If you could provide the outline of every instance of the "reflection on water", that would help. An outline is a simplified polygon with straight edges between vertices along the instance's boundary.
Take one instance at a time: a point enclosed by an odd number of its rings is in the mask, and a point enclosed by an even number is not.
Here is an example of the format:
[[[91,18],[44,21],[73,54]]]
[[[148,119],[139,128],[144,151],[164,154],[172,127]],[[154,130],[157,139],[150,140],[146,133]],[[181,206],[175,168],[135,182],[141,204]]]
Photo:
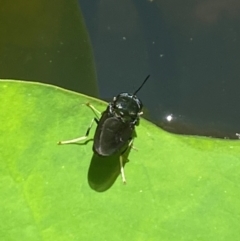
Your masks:
[[[238,130],[235,129],[226,125],[226,124],[219,122],[202,122],[202,123],[198,120],[191,121],[190,119],[185,116],[181,115],[167,114],[163,116],[162,120],[157,123],[156,124],[165,130],[174,133],[178,134],[193,135],[204,136],[216,138],[229,139],[236,139],[236,140],[240,139],[240,135],[238,131]]]
[[[95,78],[95,69],[93,63],[93,58],[87,33],[84,27],[84,23],[81,17],[81,13],[79,8],[75,1],[63,0],[58,1],[48,0],[41,0],[29,1],[24,0],[16,2],[6,1],[1,1],[0,14],[0,78],[29,80],[53,84],[84,93],[97,96],[97,90]]]

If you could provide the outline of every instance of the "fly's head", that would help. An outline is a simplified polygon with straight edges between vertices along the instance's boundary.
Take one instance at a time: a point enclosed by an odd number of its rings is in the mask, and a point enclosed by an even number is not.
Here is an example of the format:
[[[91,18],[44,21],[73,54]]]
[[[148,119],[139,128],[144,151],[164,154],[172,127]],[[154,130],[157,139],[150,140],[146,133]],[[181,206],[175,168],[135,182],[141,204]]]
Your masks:
[[[134,125],[138,124],[139,118],[142,113],[142,111],[143,105],[141,101],[136,95],[127,93],[122,93],[115,97],[114,97],[113,101],[109,105],[111,113],[118,118],[119,118],[125,123],[129,123]]]

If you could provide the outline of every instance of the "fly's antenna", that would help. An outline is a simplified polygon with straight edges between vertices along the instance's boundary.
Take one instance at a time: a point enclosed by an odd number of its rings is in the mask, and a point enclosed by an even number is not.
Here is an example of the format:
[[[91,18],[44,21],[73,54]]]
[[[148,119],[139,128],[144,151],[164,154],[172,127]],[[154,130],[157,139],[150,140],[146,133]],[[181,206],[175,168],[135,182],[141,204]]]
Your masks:
[[[150,76],[151,75],[148,75],[143,82],[139,88],[134,92],[133,96],[135,96],[137,92],[141,89],[146,82]]]

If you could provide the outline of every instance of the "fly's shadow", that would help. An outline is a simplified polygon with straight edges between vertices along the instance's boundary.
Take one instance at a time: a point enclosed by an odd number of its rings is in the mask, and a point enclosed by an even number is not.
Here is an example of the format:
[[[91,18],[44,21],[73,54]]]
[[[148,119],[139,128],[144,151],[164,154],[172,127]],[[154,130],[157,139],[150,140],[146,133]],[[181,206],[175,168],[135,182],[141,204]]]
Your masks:
[[[128,157],[132,148],[133,148],[133,139],[137,137],[135,129],[132,134],[132,140],[128,143],[118,152],[110,156],[102,156],[98,154],[94,151],[94,146],[93,149],[93,153],[88,171],[88,183],[90,187],[94,190],[98,192],[103,192],[108,190],[114,183],[119,175],[121,176],[124,184],[126,184],[126,180],[124,172],[124,168],[126,164],[129,160]],[[69,144],[83,146],[81,145],[86,145],[90,142],[95,141],[91,138],[87,140],[84,135],[84,137],[82,137],[71,140],[58,142],[61,144]],[[74,141],[79,139],[83,139],[83,142],[76,142]]]
[[[128,159],[129,154],[131,149],[131,147],[129,147],[122,155],[118,154],[113,155],[108,157],[102,157],[94,153],[92,157],[88,172],[88,182],[90,187],[94,190],[98,192],[103,192],[108,190],[115,182],[118,176],[121,175],[121,171],[120,158],[122,158],[123,162],[123,168],[129,160]]]

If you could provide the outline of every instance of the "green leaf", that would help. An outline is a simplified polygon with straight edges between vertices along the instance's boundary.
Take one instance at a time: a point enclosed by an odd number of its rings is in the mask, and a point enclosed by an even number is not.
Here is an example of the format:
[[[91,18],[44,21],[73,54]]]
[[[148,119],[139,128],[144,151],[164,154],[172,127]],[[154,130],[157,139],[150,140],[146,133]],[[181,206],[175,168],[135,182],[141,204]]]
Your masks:
[[[202,240],[236,240],[240,240],[240,187],[239,183],[240,169],[240,142],[199,137],[183,136],[171,134],[142,119],[140,125],[136,129],[138,133],[133,145],[139,150],[131,150],[128,156],[129,161],[125,166],[127,184],[123,185],[117,169],[118,161],[111,167],[105,169],[106,174],[103,179],[98,177],[106,163],[104,159],[94,159],[91,141],[81,145],[57,145],[58,141],[84,135],[94,115],[84,104],[89,102],[101,111],[105,110],[107,104],[101,101],[56,87],[42,84],[2,80],[0,84],[0,167],[0,240],[42,240],[46,241],[59,240],[129,240],[133,241],[150,240]],[[94,165],[95,160],[99,166],[88,175],[90,164]],[[93,128],[90,137],[95,133]]]

